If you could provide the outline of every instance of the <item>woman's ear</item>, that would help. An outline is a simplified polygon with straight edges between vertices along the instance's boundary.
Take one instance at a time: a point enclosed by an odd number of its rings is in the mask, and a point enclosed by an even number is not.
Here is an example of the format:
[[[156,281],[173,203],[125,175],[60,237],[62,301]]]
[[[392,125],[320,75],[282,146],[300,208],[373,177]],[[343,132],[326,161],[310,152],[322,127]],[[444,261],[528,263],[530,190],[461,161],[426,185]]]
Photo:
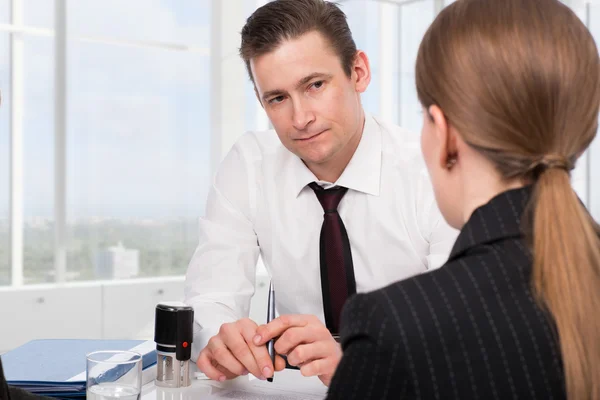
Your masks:
[[[448,121],[442,110],[436,105],[432,105],[427,110],[428,114],[434,125],[434,133],[438,144],[437,148],[439,149],[438,158],[438,163],[441,168],[450,170],[458,160],[458,156],[456,142],[456,135],[449,125]]]

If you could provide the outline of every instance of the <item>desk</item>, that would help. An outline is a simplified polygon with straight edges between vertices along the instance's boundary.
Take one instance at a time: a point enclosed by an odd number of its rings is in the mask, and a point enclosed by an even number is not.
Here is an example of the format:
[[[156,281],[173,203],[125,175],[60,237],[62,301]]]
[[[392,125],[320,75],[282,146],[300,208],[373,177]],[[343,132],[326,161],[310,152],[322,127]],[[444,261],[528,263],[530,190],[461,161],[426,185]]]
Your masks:
[[[247,376],[221,383],[204,379],[194,379],[190,387],[179,389],[172,389],[157,387],[152,382],[142,387],[141,400],[185,400],[224,399],[255,400],[310,400],[325,399],[327,388],[317,377],[304,378],[298,370],[284,370],[276,373],[273,383],[248,378]]]

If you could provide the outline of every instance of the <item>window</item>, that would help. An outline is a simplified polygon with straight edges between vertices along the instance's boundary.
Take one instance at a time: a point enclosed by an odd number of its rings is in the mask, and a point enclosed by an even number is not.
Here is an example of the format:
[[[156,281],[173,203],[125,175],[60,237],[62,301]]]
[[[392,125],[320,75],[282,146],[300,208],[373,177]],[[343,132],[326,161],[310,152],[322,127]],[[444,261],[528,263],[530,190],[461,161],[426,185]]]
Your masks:
[[[22,22],[12,26],[9,1],[0,0],[0,38],[0,90],[4,100],[0,109],[0,160],[7,167],[0,170],[0,226],[0,285],[11,284],[10,237],[10,169],[11,106],[17,107],[19,133],[13,128],[13,135],[22,139],[22,181],[16,183],[23,194],[21,219],[23,263],[13,262],[24,284],[56,281],[56,228],[65,227],[66,280],[89,280],[184,274],[197,242],[197,219],[204,211],[210,176],[209,80],[210,0],[167,2],[154,0],[65,2],[67,21],[66,58],[66,84],[61,87],[55,83],[55,68],[61,70],[54,38],[55,18],[61,14],[54,1],[24,0],[14,3],[20,7]],[[55,149],[57,134],[55,115],[66,115],[64,159],[66,172],[56,171]],[[23,50],[16,63],[19,95],[12,100],[10,90],[12,58],[10,52],[10,40],[20,43]],[[62,190],[66,199],[66,217],[55,221],[55,197]],[[66,109],[57,102],[57,94],[66,94]]]
[[[209,120],[210,99],[209,88],[209,1],[168,2],[140,0],[128,2],[114,0],[107,2],[68,2],[69,36],[67,130],[67,280],[109,279],[184,274],[197,242],[197,219],[203,212],[209,184],[210,139]]]
[[[197,242],[197,218],[203,214],[214,163],[244,130],[266,129],[269,124],[244,70],[243,92],[239,65],[233,65],[239,43],[238,33],[248,15],[268,0],[235,0],[244,7],[220,10],[217,41],[211,40],[212,4],[222,5],[221,0],[114,0],[94,1],[0,0],[0,189],[0,274],[0,284],[56,282],[56,248],[66,250],[66,276],[59,279],[70,281],[175,275],[184,274]],[[338,0],[347,16],[358,47],[366,51],[371,63],[372,81],[362,100],[366,111],[396,123],[419,135],[422,119],[415,88],[414,66],[420,39],[438,11],[452,0]],[[596,218],[600,217],[600,139],[596,139],[573,180]],[[11,260],[10,202],[11,158],[23,167],[17,170],[20,203],[16,209],[16,229],[24,238],[16,241],[18,254]],[[600,4],[579,5],[576,12],[588,21],[595,38],[600,38]],[[55,18],[66,15],[66,51],[66,69],[61,69],[62,46],[55,47]],[[211,72],[224,70],[235,75],[231,81],[211,83]],[[57,220],[55,198],[64,195],[66,216]],[[56,161],[56,137],[65,137],[64,156]],[[219,132],[212,132],[211,118],[217,118],[224,127],[235,117],[239,119]],[[11,155],[11,135],[22,143],[22,153]],[[55,115],[64,115],[66,123],[64,132],[56,132]],[[55,67],[66,74],[65,86],[55,82]],[[23,21],[12,21],[11,4],[21,7],[15,16]],[[224,50],[211,61],[211,46],[221,43],[212,49]],[[66,163],[65,173],[56,172],[57,161]],[[11,42],[18,43],[20,51],[11,55]],[[65,94],[66,107],[56,100]],[[65,238],[55,234],[64,228]],[[230,107],[242,115],[231,115]]]
[[[270,123],[265,112],[257,98],[254,90],[254,86],[247,73],[244,64],[244,69],[245,73],[244,78],[246,80],[245,93],[245,131],[257,131],[270,129]],[[244,17],[244,21],[259,7],[267,3],[269,0],[263,0],[249,1],[245,0],[243,9]],[[241,32],[241,27],[237,30]]]
[[[422,117],[420,112],[421,108],[416,95],[414,69],[418,47],[421,39],[435,15],[437,0],[424,0],[405,4],[380,1],[348,0],[341,3],[343,11],[347,14],[350,27],[358,48],[365,51],[370,61],[372,76],[370,85],[363,97],[363,105],[366,111],[402,126],[418,136],[421,128]],[[379,27],[378,31],[372,27]]]
[[[208,48],[210,41],[210,30],[211,0],[181,0],[175,1],[153,0],[130,0],[125,2],[118,0],[100,0],[88,1],[68,1],[68,20],[69,34],[90,38],[111,38],[130,41],[153,43],[167,43],[175,45]],[[37,0],[43,2],[47,0]]]
[[[10,15],[9,0],[0,0],[0,24],[5,24],[10,22]],[[7,57],[6,60],[8,59]]]
[[[9,51],[9,34],[0,31],[0,286],[8,285],[11,281],[11,272],[9,260],[9,254],[10,242],[8,217],[9,213],[10,180],[9,176],[10,172],[10,137],[9,133],[10,113],[9,102],[10,94],[10,76]],[[7,7],[7,3],[0,1],[0,15],[4,15],[3,12]],[[0,23],[2,23],[2,17],[0,17]]]
[[[54,117],[54,76],[53,72],[54,50],[53,41],[50,37],[23,35],[22,84],[23,92],[22,115],[23,170],[23,283],[53,282],[54,266]],[[16,108],[21,106],[13,103]]]
[[[380,77],[378,69],[373,67],[378,65],[380,51],[379,44],[379,35],[374,33],[370,27],[375,26],[379,23],[379,12],[381,5],[375,2],[351,0],[341,3],[341,8],[346,14],[348,19],[348,23],[352,32],[357,48],[365,51],[369,59],[372,70],[372,74],[370,86],[362,96],[362,100],[365,110],[376,115],[379,113],[379,101]]]
[[[417,97],[415,81],[415,65],[420,42],[430,24],[433,20],[436,14],[435,1],[431,0],[408,4],[402,8],[400,21],[402,41],[400,45],[401,51],[401,98],[400,102],[401,106],[400,122],[402,126],[411,131],[420,134],[422,123],[421,105]],[[424,16],[431,16],[425,19]]]
[[[358,48],[366,52],[370,60],[372,76],[371,84],[362,98],[365,110],[400,125],[416,135],[420,132],[422,123],[421,106],[417,98],[414,69],[419,45],[422,37],[437,13],[444,6],[451,4],[453,0],[388,1],[340,0],[341,7],[348,17],[348,21]],[[600,185],[594,182],[600,182],[600,139],[596,138],[588,152],[580,160],[572,178],[573,186],[578,194],[587,205],[596,219],[600,219]],[[600,4],[568,2],[582,19],[587,22],[596,39],[600,42]]]
[[[184,274],[197,242],[197,217],[203,213],[209,182],[209,118],[208,59],[204,54],[81,42],[73,42],[70,48],[67,157],[68,251],[67,261],[68,279],[91,279],[112,277],[105,271],[98,270],[98,257],[121,243],[123,248],[139,252],[139,268],[133,266],[130,275],[123,273],[121,277],[169,275]]]
[[[598,134],[591,145],[588,155],[588,162],[589,160],[588,171],[589,175],[587,181],[588,185],[589,207],[593,217],[598,221],[600,221],[600,138]],[[595,39],[596,43],[600,43],[600,4],[593,2],[586,5],[587,17],[589,28]]]
[[[54,14],[55,6],[54,1],[42,0],[20,0],[23,16],[23,24],[32,27],[46,29],[54,29]]]

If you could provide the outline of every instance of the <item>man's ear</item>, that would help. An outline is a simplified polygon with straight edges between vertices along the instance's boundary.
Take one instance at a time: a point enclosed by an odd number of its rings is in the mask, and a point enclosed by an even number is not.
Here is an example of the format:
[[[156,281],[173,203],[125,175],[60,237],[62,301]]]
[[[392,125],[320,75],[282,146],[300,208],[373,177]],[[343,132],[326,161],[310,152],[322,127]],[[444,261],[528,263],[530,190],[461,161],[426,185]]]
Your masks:
[[[434,125],[434,133],[438,144],[437,148],[439,149],[438,158],[439,166],[445,169],[450,169],[457,162],[458,156],[456,137],[456,133],[450,126],[446,117],[441,109],[436,105],[432,105],[427,110],[428,114]]]
[[[354,82],[355,86],[357,92],[361,93],[365,92],[371,80],[371,72],[369,60],[365,52],[358,50],[355,56],[353,65],[352,74],[351,76]]]
[[[264,106],[262,102],[259,94],[255,85],[254,86],[254,92],[259,103],[264,110]]]

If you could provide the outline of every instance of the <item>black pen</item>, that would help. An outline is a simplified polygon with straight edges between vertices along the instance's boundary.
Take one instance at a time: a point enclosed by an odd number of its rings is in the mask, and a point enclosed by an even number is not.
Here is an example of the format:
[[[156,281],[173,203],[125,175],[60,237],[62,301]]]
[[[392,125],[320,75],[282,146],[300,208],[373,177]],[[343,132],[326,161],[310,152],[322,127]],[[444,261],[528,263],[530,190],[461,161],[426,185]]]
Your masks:
[[[275,317],[275,295],[272,282],[271,281],[270,285],[268,297],[267,318],[267,324],[271,322]],[[273,338],[267,342],[267,347],[273,366],[273,371],[275,368],[275,357],[274,342],[274,338]],[[269,377],[266,381],[273,382],[273,377]],[[274,376],[274,370],[272,375]]]

